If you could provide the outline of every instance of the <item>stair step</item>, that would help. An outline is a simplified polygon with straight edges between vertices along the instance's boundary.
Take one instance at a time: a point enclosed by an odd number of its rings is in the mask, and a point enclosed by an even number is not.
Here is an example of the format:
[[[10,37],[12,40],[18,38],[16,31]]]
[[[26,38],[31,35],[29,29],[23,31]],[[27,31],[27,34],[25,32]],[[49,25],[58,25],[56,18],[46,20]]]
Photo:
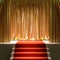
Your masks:
[[[12,59],[15,60],[52,60],[50,59]],[[12,60],[11,58],[10,60]]]
[[[47,52],[48,48],[13,48],[13,51],[16,52]]]
[[[14,57],[47,57],[47,54],[14,54]]]
[[[36,39],[35,41],[31,40],[32,41],[21,41],[16,43],[19,44],[45,44],[45,43],[39,40],[37,41]]]
[[[15,47],[20,48],[35,48],[38,47],[36,48],[45,47],[47,46],[44,44],[16,44]]]
[[[11,57],[10,60],[48,60],[52,58],[49,57],[13,57],[15,58]]]
[[[10,54],[51,54],[48,52],[13,52]]]
[[[11,56],[18,57],[46,57],[51,53],[47,52],[14,52],[16,53],[13,52],[12,51]]]
[[[14,49],[50,49],[48,48],[11,48]]]

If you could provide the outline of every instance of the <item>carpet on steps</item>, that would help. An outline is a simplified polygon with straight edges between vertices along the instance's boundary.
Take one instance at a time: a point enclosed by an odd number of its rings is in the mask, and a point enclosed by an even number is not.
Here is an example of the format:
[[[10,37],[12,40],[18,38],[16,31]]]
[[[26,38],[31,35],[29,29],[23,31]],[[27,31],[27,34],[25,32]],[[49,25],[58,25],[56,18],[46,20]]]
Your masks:
[[[15,48],[13,48],[14,53],[13,51],[11,54],[11,59],[9,60],[50,60],[50,58],[48,56],[49,53],[47,51],[48,48],[46,48],[46,44],[44,42],[40,41],[20,41],[15,44]]]

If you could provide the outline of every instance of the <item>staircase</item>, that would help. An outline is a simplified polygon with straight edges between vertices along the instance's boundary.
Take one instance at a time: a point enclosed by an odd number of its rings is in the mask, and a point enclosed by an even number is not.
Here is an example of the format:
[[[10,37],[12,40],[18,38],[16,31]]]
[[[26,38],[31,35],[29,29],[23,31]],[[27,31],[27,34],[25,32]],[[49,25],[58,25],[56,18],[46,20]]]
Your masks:
[[[12,49],[14,50],[12,51],[10,60],[51,60],[50,53],[46,51],[48,51],[48,48],[46,48],[46,44],[41,41],[21,41],[19,42],[14,46],[16,47]]]

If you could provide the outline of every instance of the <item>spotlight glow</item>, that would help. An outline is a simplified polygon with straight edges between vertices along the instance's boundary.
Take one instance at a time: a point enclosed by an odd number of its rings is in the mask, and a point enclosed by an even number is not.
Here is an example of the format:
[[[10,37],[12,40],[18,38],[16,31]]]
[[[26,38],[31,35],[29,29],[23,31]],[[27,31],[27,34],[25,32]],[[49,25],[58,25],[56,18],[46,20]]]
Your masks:
[[[16,40],[13,40],[9,42],[12,43],[17,43],[18,41],[19,40],[14,41]]]
[[[44,43],[49,43],[49,41],[47,40],[43,40]]]

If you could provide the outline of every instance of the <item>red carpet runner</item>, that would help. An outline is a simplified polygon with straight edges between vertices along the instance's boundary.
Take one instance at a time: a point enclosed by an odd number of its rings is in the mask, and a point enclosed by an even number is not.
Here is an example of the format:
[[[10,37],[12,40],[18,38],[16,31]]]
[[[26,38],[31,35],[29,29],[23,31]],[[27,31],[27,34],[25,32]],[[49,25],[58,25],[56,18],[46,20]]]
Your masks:
[[[51,60],[49,56],[48,57],[49,53],[48,51],[47,53],[48,48],[46,48],[46,44],[41,41],[20,41],[16,43],[15,48],[13,48],[14,52],[12,52],[12,54],[10,55],[12,55],[10,59],[11,60]]]

